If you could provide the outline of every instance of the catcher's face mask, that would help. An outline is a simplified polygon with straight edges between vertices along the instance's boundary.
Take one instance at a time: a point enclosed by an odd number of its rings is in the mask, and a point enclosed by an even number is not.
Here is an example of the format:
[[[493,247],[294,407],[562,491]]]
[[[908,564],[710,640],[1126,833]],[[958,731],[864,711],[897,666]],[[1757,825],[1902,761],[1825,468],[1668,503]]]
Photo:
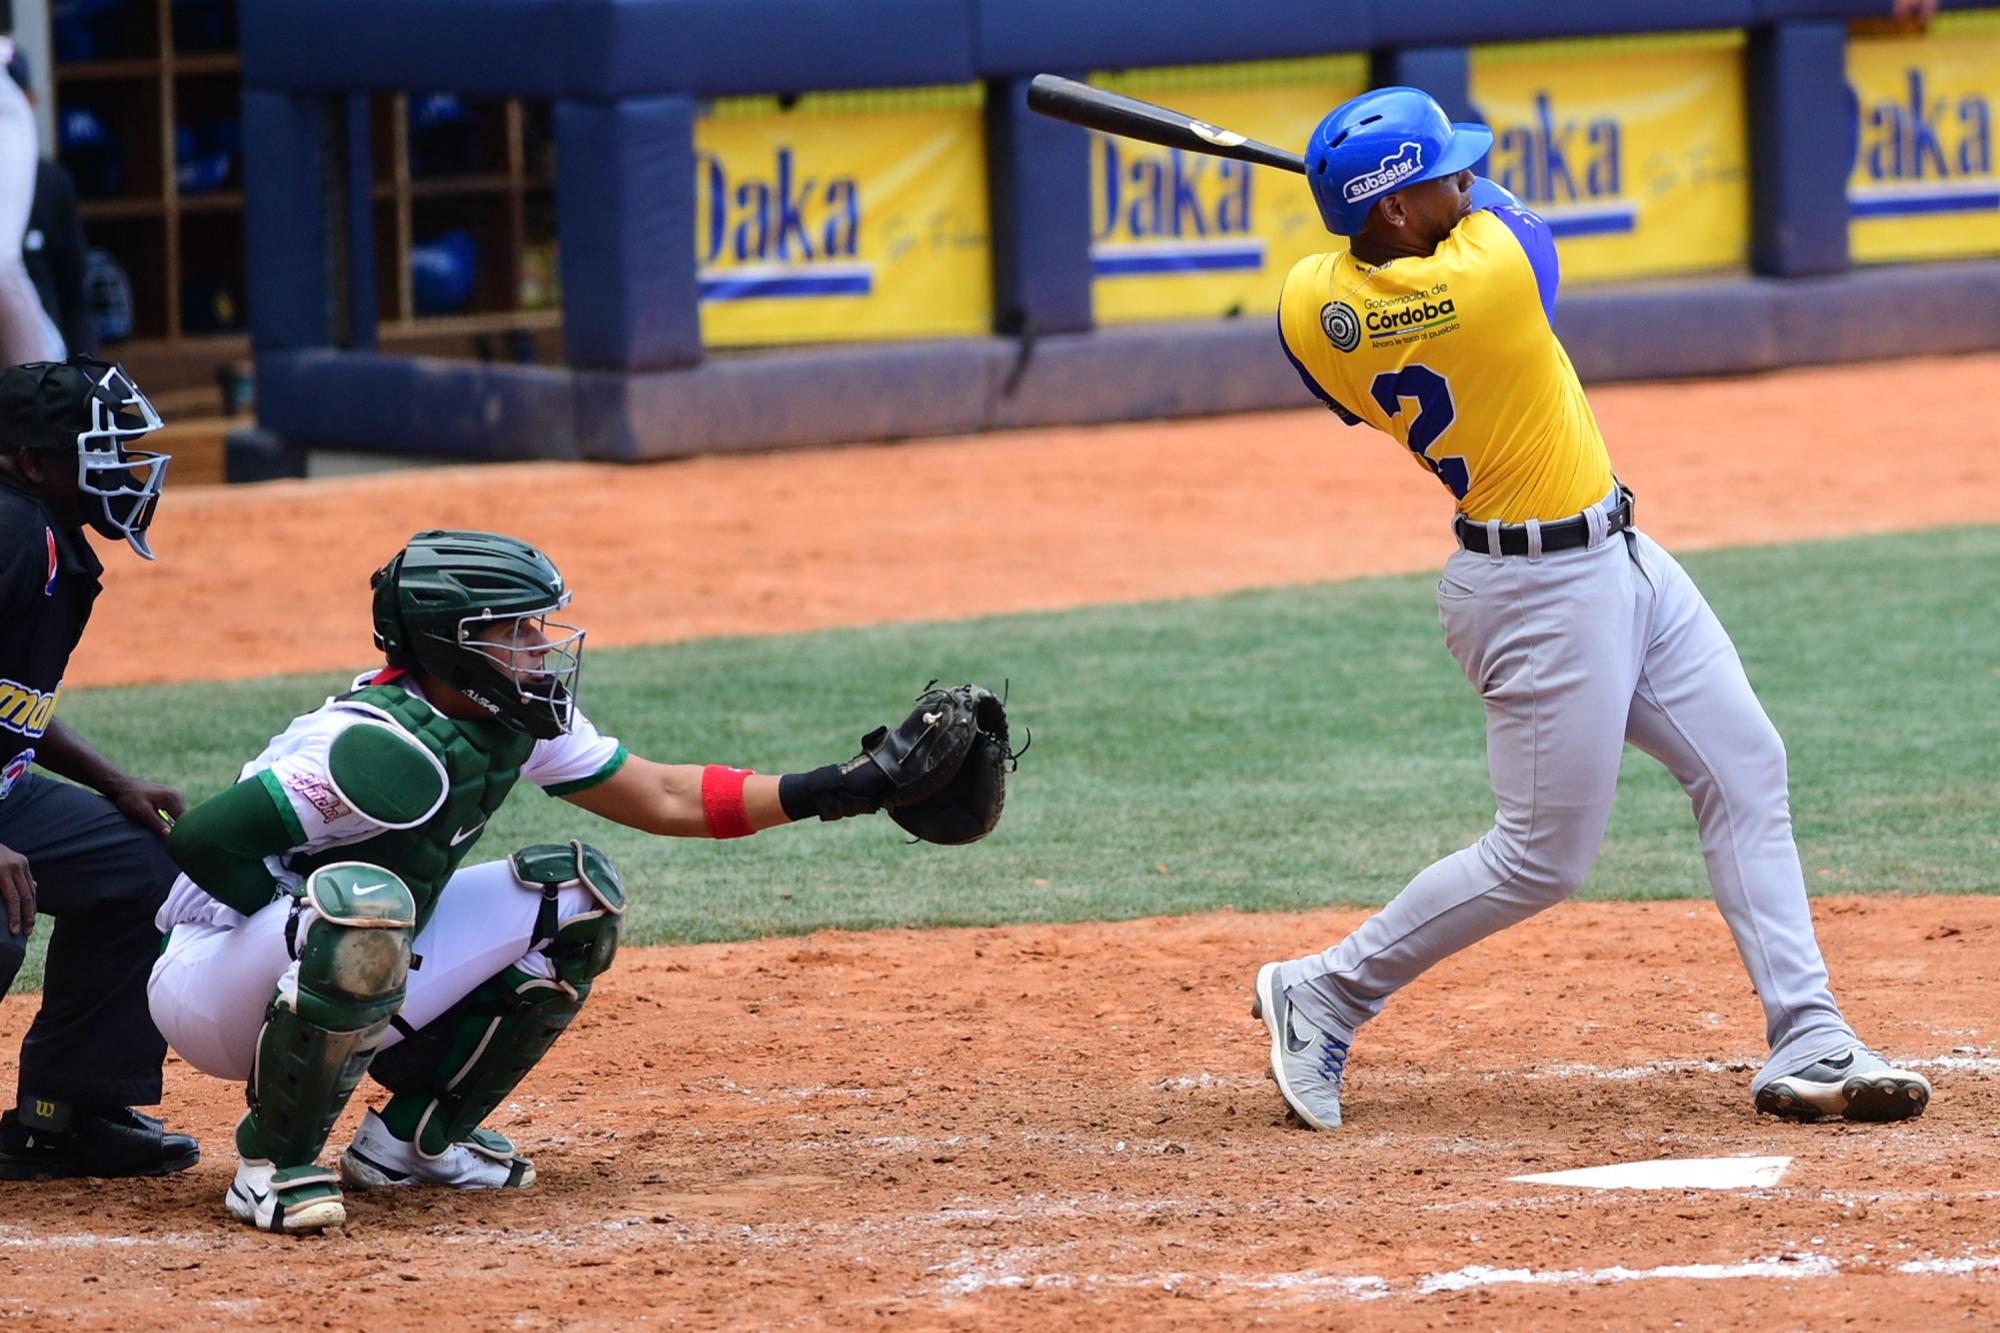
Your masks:
[[[462,618],[458,626],[458,645],[484,662],[476,685],[486,685],[502,696],[500,713],[521,723],[528,733],[544,739],[570,732],[573,721],[585,632],[582,628],[550,620],[547,611],[528,615],[475,615]]]

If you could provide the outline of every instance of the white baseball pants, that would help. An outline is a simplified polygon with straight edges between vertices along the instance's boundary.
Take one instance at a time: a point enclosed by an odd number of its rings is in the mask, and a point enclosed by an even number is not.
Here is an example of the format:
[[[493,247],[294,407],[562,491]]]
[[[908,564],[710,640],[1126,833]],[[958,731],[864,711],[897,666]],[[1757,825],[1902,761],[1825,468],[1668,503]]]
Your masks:
[[[153,968],[147,990],[153,1019],[174,1050],[191,1065],[211,1075],[237,1081],[249,1079],[267,1008],[281,979],[299,966],[286,951],[285,926],[292,903],[281,898],[235,926],[183,923],[174,928],[164,952]],[[433,915],[413,943],[412,952],[422,963],[410,971],[401,1016],[413,1029],[421,1029],[493,975],[514,964],[536,976],[554,976],[553,967],[542,953],[530,951],[542,894],[522,887],[506,859],[459,869],[445,886]],[[597,909],[587,889],[572,887],[561,890],[557,907],[563,919]],[[393,1027],[382,1042],[385,1050],[403,1039]]]

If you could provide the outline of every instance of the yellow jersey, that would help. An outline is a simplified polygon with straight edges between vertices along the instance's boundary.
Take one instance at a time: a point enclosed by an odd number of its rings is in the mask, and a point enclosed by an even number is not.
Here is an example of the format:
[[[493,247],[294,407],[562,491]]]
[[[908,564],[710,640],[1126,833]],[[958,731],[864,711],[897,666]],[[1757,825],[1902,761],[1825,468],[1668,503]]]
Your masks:
[[[1550,324],[1560,272],[1548,226],[1498,186],[1481,179],[1472,192],[1473,208],[1429,257],[1401,257],[1379,267],[1363,264],[1346,251],[1310,255],[1291,268],[1280,300],[1279,323],[1283,347],[1309,388],[1350,425],[1366,423],[1398,439],[1454,493],[1459,512],[1471,521],[1553,521],[1574,515],[1605,497],[1614,484],[1608,453],[1573,367]]]

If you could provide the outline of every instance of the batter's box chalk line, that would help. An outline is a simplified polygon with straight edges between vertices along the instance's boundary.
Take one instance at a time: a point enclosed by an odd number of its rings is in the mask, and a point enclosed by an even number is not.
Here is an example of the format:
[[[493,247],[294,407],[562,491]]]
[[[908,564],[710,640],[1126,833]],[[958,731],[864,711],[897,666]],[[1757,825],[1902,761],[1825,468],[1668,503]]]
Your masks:
[[[1512,1182],[1604,1190],[1735,1190],[1772,1188],[1777,1185],[1792,1160],[1787,1156],[1747,1156],[1718,1158],[1665,1158],[1510,1177]]]
[[[940,1296],[962,1299],[995,1290],[1059,1290],[1089,1292],[1139,1289],[1180,1291],[1209,1297],[1233,1292],[1258,1294],[1289,1305],[1345,1301],[1368,1302],[1397,1297],[1423,1298],[1512,1286],[1602,1287],[1636,1282],[1757,1280],[1796,1281],[1833,1279],[1852,1273],[1884,1273],[1921,1278],[1962,1278],[2000,1271],[2000,1254],[1990,1252],[1910,1260],[1888,1265],[1870,1256],[1844,1260],[1828,1253],[1792,1252],[1733,1262],[1694,1262],[1635,1267],[1620,1264],[1593,1269],[1547,1270],[1476,1265],[1400,1279],[1364,1274],[1341,1274],[1310,1271],[1280,1274],[1158,1272],[1076,1274],[1047,1269],[1035,1263],[1047,1253],[1019,1250],[968,1254],[940,1268],[949,1275],[938,1287]]]
[[[1608,1067],[1585,1063],[1549,1063],[1525,1070],[1493,1071],[1480,1075],[1483,1081],[1558,1079],[1591,1079],[1621,1082],[1692,1073],[1711,1074],[1751,1072],[1759,1067],[1758,1063],[1747,1059],[1719,1060],[1663,1059],[1632,1066]],[[1959,1046],[1952,1055],[1894,1060],[1899,1067],[1957,1073],[2000,1074],[2000,1059]]]

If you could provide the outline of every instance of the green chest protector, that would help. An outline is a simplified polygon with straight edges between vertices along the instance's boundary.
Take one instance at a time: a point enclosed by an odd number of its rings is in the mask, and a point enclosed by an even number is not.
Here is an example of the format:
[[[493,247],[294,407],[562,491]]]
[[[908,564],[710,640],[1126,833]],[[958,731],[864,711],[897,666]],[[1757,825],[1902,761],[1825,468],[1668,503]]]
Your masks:
[[[392,869],[408,887],[416,903],[416,930],[427,923],[445,884],[477,842],[489,818],[504,803],[536,741],[495,721],[460,721],[446,717],[416,695],[395,686],[371,684],[341,697],[335,707],[368,715],[403,736],[386,733],[382,726],[352,726],[335,744],[330,771],[356,808],[403,824],[366,840],[294,856],[288,866],[302,874],[333,862],[362,861]],[[397,769],[411,762],[405,737],[418,741],[440,769],[414,784],[401,781]]]

